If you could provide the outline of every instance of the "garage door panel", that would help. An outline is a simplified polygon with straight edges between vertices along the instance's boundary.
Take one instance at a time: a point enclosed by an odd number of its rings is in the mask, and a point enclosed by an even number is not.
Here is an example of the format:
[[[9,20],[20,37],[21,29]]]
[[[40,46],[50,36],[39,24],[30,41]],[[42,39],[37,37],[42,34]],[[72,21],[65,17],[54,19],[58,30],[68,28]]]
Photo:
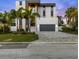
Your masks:
[[[40,27],[40,31],[55,31],[55,24],[41,24]]]

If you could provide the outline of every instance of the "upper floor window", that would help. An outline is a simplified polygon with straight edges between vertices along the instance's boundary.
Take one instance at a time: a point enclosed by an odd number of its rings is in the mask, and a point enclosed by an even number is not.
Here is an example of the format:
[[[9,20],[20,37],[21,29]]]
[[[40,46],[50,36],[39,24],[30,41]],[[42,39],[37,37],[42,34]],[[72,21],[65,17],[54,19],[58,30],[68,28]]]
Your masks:
[[[51,6],[51,16],[53,16],[53,6]]]
[[[43,15],[45,18],[45,10],[43,10]]]
[[[11,26],[16,26],[16,23],[11,23]]]
[[[19,5],[22,5],[22,1],[19,1]]]
[[[43,14],[44,18],[46,14],[45,10],[45,6],[43,6]]]
[[[16,26],[15,20],[12,20],[11,26]]]

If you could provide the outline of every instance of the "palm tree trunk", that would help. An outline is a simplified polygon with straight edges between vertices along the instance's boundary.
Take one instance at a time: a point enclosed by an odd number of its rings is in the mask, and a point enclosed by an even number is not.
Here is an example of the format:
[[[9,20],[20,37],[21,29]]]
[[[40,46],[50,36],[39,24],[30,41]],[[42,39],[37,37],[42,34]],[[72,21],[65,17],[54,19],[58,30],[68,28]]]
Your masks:
[[[19,21],[19,31],[21,31],[22,27],[22,18],[20,18]]]
[[[4,29],[4,25],[3,23],[2,31],[5,32]]]
[[[17,32],[18,30],[18,17],[17,19]]]
[[[25,21],[25,31],[28,31],[27,26],[26,28],[27,20],[26,18]]]
[[[31,19],[29,19],[28,30],[30,33],[31,31]]]

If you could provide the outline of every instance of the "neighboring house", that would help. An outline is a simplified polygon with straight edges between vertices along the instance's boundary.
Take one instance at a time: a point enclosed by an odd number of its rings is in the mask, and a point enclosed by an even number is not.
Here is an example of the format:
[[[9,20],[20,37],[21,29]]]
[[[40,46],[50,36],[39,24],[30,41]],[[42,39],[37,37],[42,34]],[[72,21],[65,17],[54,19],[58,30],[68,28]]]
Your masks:
[[[22,7],[24,8],[28,7],[32,7],[34,13],[35,12],[36,12],[40,14],[40,17],[36,17],[35,22],[36,26],[35,24],[35,31],[39,32],[40,31],[53,31],[57,32],[58,30],[58,19],[56,13],[56,4],[54,3],[40,3],[40,0],[16,0],[16,10],[17,10]],[[25,26],[27,22],[25,22],[25,19],[22,19],[22,21],[18,21],[18,23],[16,19],[15,21],[16,25],[11,27],[12,32],[13,31],[17,31],[17,24],[19,28],[20,23],[21,25],[22,23],[22,27],[25,31]]]
[[[63,24],[63,25],[67,25],[68,19],[68,17],[63,17],[62,19],[64,23]]]
[[[58,18],[58,26],[62,26],[63,24],[64,23],[62,18],[64,17],[61,16],[57,16]]]

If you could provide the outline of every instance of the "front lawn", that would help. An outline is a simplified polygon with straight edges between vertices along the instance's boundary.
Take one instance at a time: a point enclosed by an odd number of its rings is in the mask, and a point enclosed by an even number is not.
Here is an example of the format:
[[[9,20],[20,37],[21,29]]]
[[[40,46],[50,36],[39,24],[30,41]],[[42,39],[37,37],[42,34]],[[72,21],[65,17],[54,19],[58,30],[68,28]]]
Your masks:
[[[30,42],[38,39],[38,35],[34,33],[30,33],[22,34],[18,33],[20,34],[12,33],[8,33],[4,34],[0,34],[0,42]]]

